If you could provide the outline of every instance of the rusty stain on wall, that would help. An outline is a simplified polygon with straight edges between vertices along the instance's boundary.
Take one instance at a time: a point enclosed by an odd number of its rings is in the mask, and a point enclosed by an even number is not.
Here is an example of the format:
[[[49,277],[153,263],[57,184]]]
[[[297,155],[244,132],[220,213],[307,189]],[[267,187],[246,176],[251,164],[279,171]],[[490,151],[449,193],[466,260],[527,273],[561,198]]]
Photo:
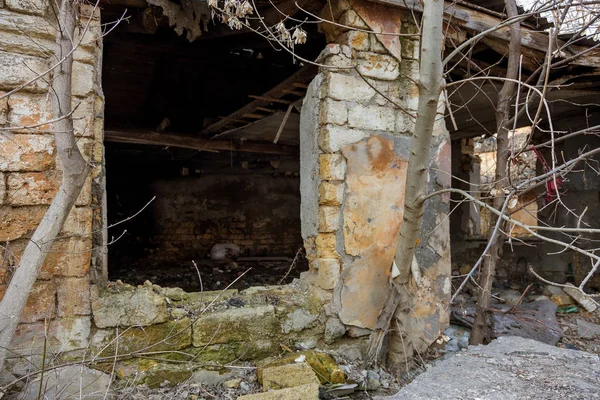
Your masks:
[[[367,2],[357,1],[352,4],[354,9],[374,32],[379,32],[386,33],[386,35],[376,34],[377,38],[390,53],[393,56],[400,61],[401,59],[401,46],[400,37],[396,34],[400,34],[401,24],[401,13],[391,13],[389,7],[375,3]]]
[[[365,328],[373,328],[389,292],[389,277],[391,264],[395,253],[397,238],[402,219],[407,162],[394,153],[393,142],[380,136],[373,136],[367,140],[343,147],[342,152],[347,159],[348,168],[345,206],[343,212],[343,227],[344,249],[347,254],[356,257],[351,263],[345,263],[341,293],[342,309],[339,317],[344,323]]]

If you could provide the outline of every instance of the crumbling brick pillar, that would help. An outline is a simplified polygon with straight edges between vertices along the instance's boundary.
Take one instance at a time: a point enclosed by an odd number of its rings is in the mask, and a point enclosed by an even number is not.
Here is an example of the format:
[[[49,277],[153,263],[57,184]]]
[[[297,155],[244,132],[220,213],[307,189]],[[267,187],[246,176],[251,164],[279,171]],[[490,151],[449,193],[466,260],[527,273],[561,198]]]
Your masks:
[[[45,326],[47,327],[49,350],[64,351],[87,348],[90,333],[91,321],[89,300],[93,221],[101,212],[101,197],[92,194],[102,177],[104,100],[100,89],[101,57],[101,31],[99,9],[91,17],[90,30],[86,33],[81,46],[74,52],[73,85],[74,127],[80,149],[92,167],[90,175],[52,251],[47,257],[38,280],[30,296],[14,342],[14,351],[42,356],[38,350],[43,346]],[[4,293],[12,272],[18,265],[21,254],[60,186],[63,171],[55,149],[52,124],[42,124],[53,119],[50,102],[49,83],[53,74],[49,73],[0,101],[0,125],[4,128],[0,135],[0,295]],[[56,62],[54,58],[56,15],[49,0],[0,0],[0,97],[30,80]],[[76,31],[79,35],[93,10],[92,6],[80,4],[80,26]],[[29,360],[37,366],[37,359]]]
[[[406,34],[417,32],[412,15],[397,8],[390,8],[373,3],[340,1],[325,9],[323,16],[348,27],[331,26],[325,30],[329,44],[318,59],[324,65],[309,87],[301,114],[301,162],[302,232],[311,269],[303,277],[326,304],[327,320],[325,340],[329,342],[345,334],[354,337],[369,335],[390,292],[389,280],[403,213],[406,170],[418,99],[418,36],[371,35],[363,30]],[[410,298],[400,305],[408,311],[402,322],[406,345],[403,354],[410,358],[413,349],[423,350],[447,327],[450,287],[449,206],[449,196],[443,195],[427,200],[420,241],[416,254],[423,277],[418,284],[413,280],[406,286]],[[438,114],[430,155],[428,191],[450,187],[450,143],[443,116],[443,103]]]

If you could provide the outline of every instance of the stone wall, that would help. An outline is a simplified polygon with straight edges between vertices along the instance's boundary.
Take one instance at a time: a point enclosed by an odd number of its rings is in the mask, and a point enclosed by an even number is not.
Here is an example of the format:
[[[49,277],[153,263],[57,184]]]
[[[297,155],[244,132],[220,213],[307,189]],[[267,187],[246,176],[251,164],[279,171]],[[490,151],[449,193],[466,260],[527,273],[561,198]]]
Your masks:
[[[100,67],[101,41],[97,40],[101,29],[98,9],[91,17],[90,30],[86,33],[81,46],[74,52],[73,87],[74,124],[79,147],[92,167],[91,174],[46,262],[29,298],[14,343],[14,351],[29,353],[43,344],[43,338],[46,327],[51,345],[64,351],[87,347],[91,324],[89,296],[92,249],[92,221],[101,217],[101,197],[94,194],[102,175],[103,97],[100,88]],[[0,295],[2,295],[23,250],[60,186],[62,171],[56,152],[51,124],[43,124],[52,119],[49,90],[51,72],[0,101],[0,241]],[[9,0],[0,2],[0,96],[24,84],[56,62],[52,55],[55,48],[55,13],[49,0]],[[78,36],[94,7],[80,5],[80,25],[77,29]]]
[[[313,283],[313,289],[327,305],[326,342],[345,334],[355,337],[368,335],[373,327],[390,291],[389,279],[402,217],[407,163],[419,92],[414,81],[418,78],[418,42],[407,37],[390,36],[380,37],[350,28],[402,33],[415,33],[417,29],[410,15],[372,3],[340,1],[333,9],[325,8],[324,17],[338,21],[349,28],[328,28],[326,33],[329,44],[318,59],[325,65],[311,84],[303,104],[301,122],[301,162],[302,232],[311,268],[305,279]],[[401,318],[406,336],[406,349],[391,349],[401,357],[411,357],[413,348],[424,349],[443,331],[447,322],[450,265],[448,223],[448,196],[428,200],[417,255],[423,277],[419,285],[413,280],[408,284],[405,302],[406,318]],[[429,191],[450,186],[450,146],[443,118],[440,113],[436,126],[430,154]]]

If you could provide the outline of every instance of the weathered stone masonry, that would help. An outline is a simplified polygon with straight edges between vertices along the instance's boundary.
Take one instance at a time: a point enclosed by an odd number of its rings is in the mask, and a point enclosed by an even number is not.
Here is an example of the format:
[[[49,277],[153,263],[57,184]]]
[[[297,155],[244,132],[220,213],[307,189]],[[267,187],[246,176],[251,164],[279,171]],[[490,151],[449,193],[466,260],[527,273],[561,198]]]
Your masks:
[[[44,321],[48,321],[49,342],[52,347],[66,351],[85,348],[88,344],[92,322],[89,298],[90,278],[90,262],[92,255],[92,220],[99,218],[101,198],[92,193],[102,178],[103,97],[100,89],[101,51],[99,12],[95,12],[81,46],[74,52],[73,87],[74,125],[79,147],[92,167],[92,172],[67,221],[60,237],[44,264],[39,278],[29,298],[14,344],[15,349],[30,352],[43,344]],[[3,263],[0,280],[0,294],[4,292],[12,268],[17,265],[20,255],[59,187],[62,173],[61,166],[56,154],[51,124],[35,125],[52,120],[49,89],[50,73],[0,101],[0,127],[12,127],[0,133],[0,235]],[[55,24],[48,0],[9,0],[0,2],[0,95],[30,80],[56,62],[52,55],[55,47]],[[86,22],[94,8],[80,5],[81,25]],[[79,26],[77,34],[83,29]]]
[[[339,2],[333,16],[349,28],[335,27],[326,32],[330,44],[321,55],[320,62],[326,64],[311,84],[303,105],[301,125],[301,157],[302,231],[312,269],[305,278],[313,282],[316,291],[327,305],[326,342],[345,334],[355,337],[368,335],[389,293],[390,266],[395,253],[397,237],[402,218],[407,163],[418,98],[415,81],[418,77],[418,42],[410,37],[380,37],[350,28],[401,33],[415,33],[417,29],[410,15],[366,2]],[[448,197],[430,199],[427,203],[417,255],[423,276],[419,286],[413,281],[407,286],[400,319],[406,332],[407,349],[391,349],[410,357],[413,347],[422,349],[431,343],[447,323],[446,309],[450,291],[450,275]],[[450,186],[450,148],[448,135],[440,112],[430,154],[429,191]]]
[[[79,144],[94,169],[87,183],[31,295],[13,347],[29,359],[14,358],[9,371],[18,376],[40,362],[45,321],[49,321],[49,349],[66,357],[80,357],[84,351],[97,357],[114,355],[118,338],[120,354],[143,351],[180,350],[196,360],[226,362],[238,359],[254,359],[279,352],[281,343],[299,348],[345,345],[357,337],[367,338],[388,295],[390,270],[401,220],[406,169],[418,93],[414,81],[418,76],[418,42],[407,37],[383,37],[336,27],[325,32],[329,43],[318,61],[333,68],[322,68],[310,86],[302,108],[300,133],[301,157],[302,234],[311,268],[296,284],[285,287],[252,288],[240,293],[189,293],[148,284],[138,288],[120,284],[103,285],[102,238],[104,225],[103,126],[103,100],[100,82],[101,40],[96,40],[100,27],[99,15],[94,15],[91,32],[76,52],[73,79],[76,125]],[[50,120],[48,84],[43,78],[0,103],[0,124],[15,128],[0,134],[0,242],[7,245],[0,284],[5,286],[22,250],[60,185],[61,168],[56,158],[51,127],[43,125],[30,130],[17,127]],[[399,315],[407,347],[391,351],[408,358],[414,349],[426,348],[446,326],[450,268],[447,197],[428,199],[417,256],[423,278],[407,283]],[[0,90],[7,91],[25,82],[50,65],[55,35],[48,3],[43,0],[6,0],[0,7]],[[349,27],[407,33],[417,32],[411,16],[369,3],[339,1],[333,9],[336,20]],[[450,148],[443,118],[440,113],[430,153],[429,191],[449,186]],[[141,373],[159,378],[165,363],[139,360],[118,365],[120,377]],[[184,380],[192,373],[185,369],[179,376]]]

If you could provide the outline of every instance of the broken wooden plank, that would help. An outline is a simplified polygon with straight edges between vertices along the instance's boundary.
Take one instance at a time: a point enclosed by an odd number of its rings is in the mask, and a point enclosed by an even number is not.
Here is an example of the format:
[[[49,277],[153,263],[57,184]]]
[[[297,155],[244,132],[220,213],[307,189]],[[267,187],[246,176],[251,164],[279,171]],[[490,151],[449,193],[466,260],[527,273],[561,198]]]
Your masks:
[[[263,107],[256,107],[257,110],[273,113],[274,113],[278,110],[275,109]]]
[[[298,147],[268,143],[248,142],[240,143],[230,140],[213,140],[193,135],[172,133],[164,133],[160,134],[155,132],[145,131],[106,130],[104,136],[104,141],[149,145],[169,146],[192,149],[202,151],[235,151],[268,154],[287,154],[298,155]]]
[[[288,94],[292,94],[301,97],[305,96],[305,94],[306,93],[295,90],[289,89],[284,89],[283,91]]]
[[[258,119],[264,118],[267,115],[252,113],[247,113],[242,115],[243,118]]]
[[[308,88],[309,85],[307,84],[296,82],[292,84],[292,86],[305,89],[309,89]]]
[[[284,100],[279,98],[268,96],[264,96],[250,95],[247,97],[253,98],[259,100],[267,101],[273,103],[271,102],[276,102],[288,105],[293,103],[293,102],[289,100]]]
[[[285,94],[282,90],[288,88],[297,82],[307,83],[317,74],[317,67],[312,65],[307,65],[285,80],[268,91],[263,94],[262,97],[267,98],[277,98],[281,97]],[[269,105],[272,101],[261,99],[255,99],[255,100],[229,115],[228,118],[238,119],[243,114],[255,111],[259,107],[264,107]],[[228,120],[221,120],[205,128],[201,133],[204,134],[213,134],[226,127],[228,124]]]

